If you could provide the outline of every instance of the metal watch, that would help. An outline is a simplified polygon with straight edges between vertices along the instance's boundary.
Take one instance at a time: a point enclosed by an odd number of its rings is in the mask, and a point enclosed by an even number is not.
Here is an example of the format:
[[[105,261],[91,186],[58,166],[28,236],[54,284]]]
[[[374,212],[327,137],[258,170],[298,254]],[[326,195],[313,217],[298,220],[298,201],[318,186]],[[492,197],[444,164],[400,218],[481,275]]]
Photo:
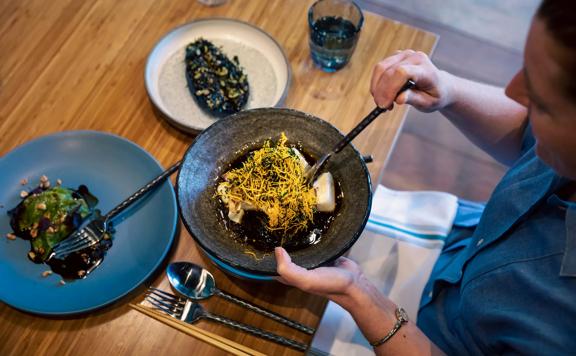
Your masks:
[[[371,346],[375,347],[379,346],[383,344],[387,341],[400,329],[402,325],[407,323],[409,320],[408,316],[404,309],[400,307],[397,307],[395,314],[396,318],[396,322],[392,330],[385,336],[381,339],[370,343]]]

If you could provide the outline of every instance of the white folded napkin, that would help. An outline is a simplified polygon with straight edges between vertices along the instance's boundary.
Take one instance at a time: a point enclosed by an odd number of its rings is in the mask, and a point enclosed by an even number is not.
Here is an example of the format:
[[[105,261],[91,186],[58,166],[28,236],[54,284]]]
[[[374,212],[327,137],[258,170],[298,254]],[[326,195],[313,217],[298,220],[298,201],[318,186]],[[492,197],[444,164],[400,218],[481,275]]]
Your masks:
[[[347,256],[359,264],[368,278],[385,294],[396,303],[404,308],[412,320],[416,319],[421,294],[444,243],[445,238],[451,230],[458,207],[458,198],[454,195],[442,192],[426,191],[409,192],[391,190],[379,184],[373,197],[372,207],[368,223],[362,234]],[[350,314],[335,303],[329,302],[312,343],[312,353],[339,355],[373,355],[373,350],[356,325]]]

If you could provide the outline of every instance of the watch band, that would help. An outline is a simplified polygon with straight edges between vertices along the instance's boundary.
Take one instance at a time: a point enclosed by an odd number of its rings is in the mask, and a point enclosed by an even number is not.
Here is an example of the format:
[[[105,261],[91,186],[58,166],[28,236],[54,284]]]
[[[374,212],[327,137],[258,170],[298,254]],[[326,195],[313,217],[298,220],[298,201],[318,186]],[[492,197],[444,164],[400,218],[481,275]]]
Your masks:
[[[370,343],[371,346],[376,347],[381,345],[388,341],[391,337],[395,335],[397,331],[401,328],[401,326],[409,321],[408,316],[404,309],[400,307],[398,307],[395,312],[396,318],[396,322],[394,326],[390,332],[381,339],[378,340]]]

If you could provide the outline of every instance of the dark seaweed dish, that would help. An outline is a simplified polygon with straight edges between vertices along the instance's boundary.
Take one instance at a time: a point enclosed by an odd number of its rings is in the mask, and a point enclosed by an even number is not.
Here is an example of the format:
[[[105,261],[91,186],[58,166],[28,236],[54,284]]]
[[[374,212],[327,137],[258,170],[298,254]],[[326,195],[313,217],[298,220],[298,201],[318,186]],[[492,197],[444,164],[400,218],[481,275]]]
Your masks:
[[[201,108],[216,117],[223,117],[239,111],[246,105],[249,95],[249,87],[247,77],[240,65],[236,56],[231,60],[217,47],[207,40],[200,38],[186,47],[185,62],[185,72],[190,92]]]
[[[24,199],[13,209],[8,212],[11,226],[15,235],[23,239],[30,241],[31,247],[28,258],[35,263],[47,263],[53,271],[68,279],[84,278],[90,271],[100,263],[105,252],[111,245],[111,239],[104,240],[101,244],[84,250],[73,253],[61,260],[49,257],[54,246],[66,238],[81,226],[84,221],[94,213],[99,213],[95,208],[99,200],[91,194],[86,186],[81,185],[76,189],[66,188],[58,185],[51,187],[46,178],[40,185],[28,192],[23,190],[20,196]]]

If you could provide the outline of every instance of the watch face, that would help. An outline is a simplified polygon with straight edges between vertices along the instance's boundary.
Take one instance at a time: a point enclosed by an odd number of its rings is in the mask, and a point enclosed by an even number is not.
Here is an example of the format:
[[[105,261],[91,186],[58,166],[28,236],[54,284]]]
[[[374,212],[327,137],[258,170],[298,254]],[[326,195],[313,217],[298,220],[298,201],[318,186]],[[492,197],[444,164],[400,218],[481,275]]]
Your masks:
[[[408,315],[407,314],[403,308],[397,308],[396,313],[396,315],[399,321],[404,323],[409,321]]]

